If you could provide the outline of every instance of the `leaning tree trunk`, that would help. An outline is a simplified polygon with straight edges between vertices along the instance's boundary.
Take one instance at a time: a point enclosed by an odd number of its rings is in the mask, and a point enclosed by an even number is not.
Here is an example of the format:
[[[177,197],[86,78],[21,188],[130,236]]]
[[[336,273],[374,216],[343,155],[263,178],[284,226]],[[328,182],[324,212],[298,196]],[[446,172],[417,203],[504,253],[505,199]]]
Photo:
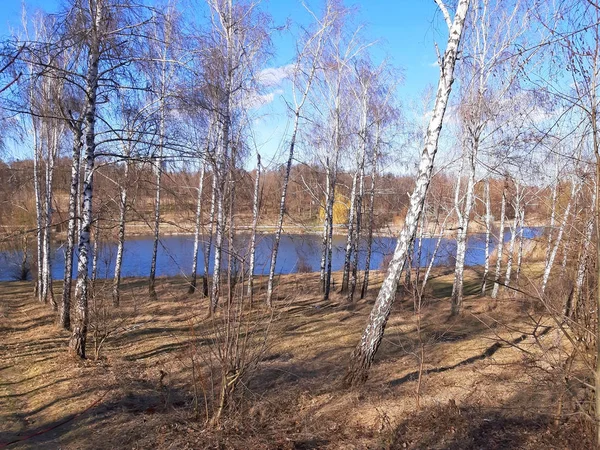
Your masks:
[[[501,215],[497,249],[497,257],[496,262],[494,284],[491,296],[494,300],[497,296],[499,291],[499,284],[501,272],[501,267],[503,255],[504,237],[505,218],[506,212],[505,213],[506,205],[506,184],[503,188],[501,206]]]
[[[72,284],[73,261],[77,223],[77,206],[79,185],[81,152],[82,146],[82,129],[80,123],[76,123],[73,128],[74,137],[73,142],[71,170],[71,181],[69,197],[69,215],[67,231],[67,241],[65,251],[65,266],[62,298],[60,307],[59,318],[60,326],[66,330],[70,329],[70,315]]]
[[[188,292],[190,294],[194,293],[196,289],[197,281],[198,257],[201,233],[202,213],[202,202],[203,190],[205,175],[205,164],[203,163],[201,168],[197,193],[197,201],[195,219],[194,245],[193,250],[192,272],[191,275],[190,286]]]
[[[113,280],[112,294],[113,306],[119,306],[120,302],[120,289],[125,239],[126,225],[126,218],[128,195],[129,169],[129,151],[127,151],[125,165],[126,163],[121,187],[119,209],[120,207],[119,215],[118,238],[116,259],[115,262],[115,268]]]
[[[253,207],[253,218],[251,231],[250,254],[250,262],[248,282],[248,294],[251,307],[253,303],[254,283],[255,259],[256,253],[256,236],[258,223],[260,203],[259,200],[260,178],[261,170],[261,158],[259,153],[257,153],[257,168],[254,186]],[[271,299],[267,299],[269,304]]]
[[[406,261],[408,251],[414,238],[418,223],[432,175],[433,167],[444,116],[451,91],[453,80],[453,75],[461,37],[470,0],[460,0],[456,10],[454,21],[450,26],[450,18],[446,19],[449,25],[449,37],[447,47],[443,57],[440,62],[441,70],[435,104],[427,132],[424,149],[421,156],[416,184],[412,194],[404,225],[400,234],[394,254],[376,301],[371,312],[367,325],[360,340],[351,357],[350,364],[345,379],[346,385],[357,385],[365,382],[372,362],[383,337],[384,332],[396,294],[396,291],[402,268]],[[437,2],[448,17],[447,11],[440,0]]]
[[[92,39],[89,51],[88,73],[86,79],[86,93],[87,103],[84,115],[86,149],[85,154],[85,164],[83,190],[83,211],[82,226],[79,241],[79,255],[77,275],[77,281],[75,293],[77,300],[75,320],[69,345],[71,352],[85,359],[88,321],[88,268],[90,244],[90,234],[92,219],[93,175],[94,170],[96,106],[98,82],[98,74],[100,54],[100,45],[99,36],[92,32]],[[96,30],[100,28],[103,16],[102,3],[98,1],[94,18]]]

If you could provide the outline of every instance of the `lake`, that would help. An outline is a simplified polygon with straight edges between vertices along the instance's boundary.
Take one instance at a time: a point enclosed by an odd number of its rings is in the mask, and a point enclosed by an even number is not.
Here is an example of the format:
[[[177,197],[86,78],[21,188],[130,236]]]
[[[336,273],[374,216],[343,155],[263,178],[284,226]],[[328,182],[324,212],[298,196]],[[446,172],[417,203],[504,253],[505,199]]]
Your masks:
[[[282,235],[276,269],[276,273],[283,274],[296,273],[298,269],[320,271],[321,243],[321,236],[308,234],[298,235]],[[157,258],[157,276],[166,276],[189,275],[191,269],[194,238],[190,235],[164,236],[160,239]],[[125,243],[122,273],[122,277],[144,277],[149,275],[152,249],[152,237],[131,237]],[[117,245],[113,242],[101,242],[99,245],[98,278],[109,278],[113,276]],[[269,234],[257,235],[256,274],[268,274],[274,235]],[[390,237],[374,237],[370,269],[379,269],[386,258],[393,253],[397,239]],[[0,251],[0,281],[14,280],[19,271],[21,253],[17,251]],[[485,250],[485,234],[472,234],[468,240],[465,264],[469,266],[483,265]],[[451,238],[443,238],[437,253],[434,266],[453,266],[456,252],[456,241]],[[332,266],[334,271],[340,270],[344,262],[345,236],[334,236]],[[62,279],[64,274],[64,245],[59,245],[54,249],[52,265],[52,275],[54,279]],[[422,268],[428,265],[436,245],[438,238],[423,238],[419,263]],[[248,235],[238,235],[234,248],[234,252],[247,268],[248,262]],[[524,238],[531,239],[542,234],[543,228],[524,228]],[[365,265],[366,243],[362,241],[359,252],[359,266],[362,271]],[[203,274],[204,270],[202,255],[200,255],[198,274]],[[413,266],[417,265],[418,240],[416,241]],[[510,240],[510,231],[505,231],[504,241]],[[212,272],[212,253],[209,273]],[[490,245],[496,245],[495,239]]]

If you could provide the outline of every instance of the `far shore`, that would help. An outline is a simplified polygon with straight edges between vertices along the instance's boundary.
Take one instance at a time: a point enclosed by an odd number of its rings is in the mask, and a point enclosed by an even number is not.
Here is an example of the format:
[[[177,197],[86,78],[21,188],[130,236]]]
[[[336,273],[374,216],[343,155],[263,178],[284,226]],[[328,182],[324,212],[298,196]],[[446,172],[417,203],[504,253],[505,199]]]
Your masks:
[[[194,225],[185,219],[178,222],[166,220],[160,223],[160,235],[165,236],[189,236],[194,234]],[[322,225],[304,225],[284,224],[282,233],[301,235],[322,235]],[[152,237],[153,233],[150,224],[144,222],[137,221],[126,223],[126,237]],[[423,234],[424,238],[437,238],[441,236],[451,238],[455,236],[458,229],[455,224],[449,225],[440,234],[439,225],[431,224]],[[373,232],[373,237],[384,237],[391,238],[398,237],[402,227],[403,223],[397,223],[386,225]],[[8,238],[22,234],[22,226],[0,226],[0,240]],[[471,221],[469,228],[469,233],[485,233],[485,224],[478,221]],[[108,235],[112,237],[116,232],[116,224],[105,220],[101,226],[104,230],[104,236]],[[257,232],[261,234],[274,234],[278,226],[271,224],[257,226]],[[343,225],[335,225],[333,233],[336,236],[347,236],[347,227]],[[545,227],[541,220],[533,220],[527,222],[526,227]],[[241,226],[236,227],[237,232],[246,234],[251,232],[251,226]],[[497,220],[492,223],[492,233],[497,232],[501,222]],[[58,229],[54,235],[58,241],[62,241],[62,230]],[[505,229],[509,228],[510,224],[505,222]],[[367,230],[363,230],[361,235],[365,236]]]

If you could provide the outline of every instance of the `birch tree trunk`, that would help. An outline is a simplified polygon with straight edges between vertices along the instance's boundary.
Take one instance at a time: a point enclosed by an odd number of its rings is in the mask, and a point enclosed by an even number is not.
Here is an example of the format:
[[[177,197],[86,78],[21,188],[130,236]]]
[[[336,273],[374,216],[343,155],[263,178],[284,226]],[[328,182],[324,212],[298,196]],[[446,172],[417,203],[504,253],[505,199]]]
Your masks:
[[[329,160],[327,157],[326,164],[326,189],[323,207],[324,213],[324,217],[322,237],[322,248],[320,268],[320,283],[322,292],[325,292],[327,258],[327,253],[329,238],[329,206],[331,194],[330,190],[331,184],[330,177],[331,177],[329,164]]]
[[[374,215],[375,185],[377,170],[378,149],[380,130],[380,123],[378,122],[376,126],[376,135],[374,148],[373,152],[371,173],[370,177],[371,181],[369,192],[369,213],[368,222],[367,243],[365,267],[361,292],[361,299],[364,298],[368,289],[372,249],[373,233],[374,229],[373,225]]]
[[[283,183],[278,219],[271,257],[268,281],[266,302],[269,307],[272,307],[272,299],[275,270],[278,252],[282,231],[285,212],[285,206],[290,175],[301,114],[302,109],[306,101],[316,72],[318,60],[320,59],[324,35],[324,27],[318,31],[318,38],[316,51],[313,58],[306,85],[299,103],[297,103],[294,115],[294,124],[289,146],[289,151]]]
[[[215,228],[215,223],[216,191],[217,187],[216,184],[217,180],[214,174],[214,169],[213,172],[212,186],[211,199],[211,206],[209,218],[209,233],[207,241],[204,247],[204,262],[203,285],[203,294],[205,298],[209,298],[209,288],[208,284],[210,263],[210,258],[212,247],[214,230]]]
[[[348,300],[350,302],[354,301],[354,296],[356,289],[358,274],[360,239],[362,224],[362,208],[364,193],[364,163],[365,155],[363,151],[360,162],[359,173],[359,192],[356,201],[356,226],[354,234],[352,253],[353,255],[353,260],[351,265],[351,269],[349,285]]]
[[[346,251],[353,255],[352,264],[348,267],[350,280],[349,281],[349,288],[347,300],[352,303],[356,288],[359,257],[360,237],[362,217],[362,204],[364,193],[364,171],[365,161],[368,139],[368,97],[370,80],[361,80],[361,107],[362,111],[361,118],[361,131],[360,129],[361,144],[358,159],[358,167],[355,175],[358,179],[358,195],[351,195],[351,205],[354,205],[354,215],[351,210],[350,215],[356,217],[356,227],[352,236],[348,235],[351,239],[351,248]]]
[[[542,294],[545,292],[555,258],[568,222],[573,201],[574,201],[580,189],[580,185],[573,180],[571,190],[571,196],[565,209],[564,215],[559,228],[557,236],[551,251],[544,271],[541,289]]]
[[[224,230],[225,226],[224,221],[224,192],[226,184],[224,181],[225,173],[224,155],[227,145],[222,143],[223,147],[218,157],[217,165],[218,169],[214,171],[219,180],[216,195],[216,207],[215,240],[213,274],[213,280],[211,300],[211,304],[209,310],[209,315],[215,311],[218,304],[220,294],[221,274],[222,253],[224,236]],[[228,130],[224,128],[222,139],[227,140]]]
[[[126,219],[128,195],[129,169],[130,164],[129,159],[130,150],[127,150],[126,155],[125,167],[123,179],[121,186],[119,208],[119,217],[118,234],[117,251],[115,263],[115,267],[113,281],[112,294],[113,306],[118,307],[120,304],[120,289],[124,249],[126,226]]]
[[[40,183],[40,167],[39,169],[41,151],[38,136],[38,130],[36,124],[36,119],[32,117],[33,129],[33,144],[34,148],[33,169],[33,178],[35,202],[36,214],[36,230],[37,264],[36,293],[40,302],[44,302],[45,298],[43,294],[43,285],[44,281],[43,270],[44,259],[43,254],[43,216]]]
[[[330,194],[329,195],[327,209],[327,253],[327,262],[325,274],[325,286],[323,299],[328,301],[331,288],[332,266],[333,231],[334,224],[333,220],[334,216],[335,188],[336,180],[335,167],[330,170],[330,175],[329,179],[331,183],[329,187]]]
[[[52,210],[53,196],[53,185],[55,161],[58,153],[60,127],[56,126],[51,132],[51,136],[48,137],[47,150],[45,190],[45,216],[44,239],[44,259],[43,268],[44,278],[43,282],[44,288],[44,302],[50,302],[53,310],[58,310],[58,305],[54,297],[52,278],[52,257],[51,244],[52,224],[53,208]]]
[[[468,178],[465,195],[464,204],[462,205],[457,204],[456,209],[458,217],[459,227],[456,240],[457,246],[455,269],[455,273],[451,301],[451,315],[455,315],[459,314],[463,299],[464,273],[464,269],[467,241],[468,230],[471,210],[474,203],[475,169],[476,154],[478,149],[478,141],[475,137],[469,144],[467,165],[468,171]]]
[[[481,294],[485,295],[487,287],[487,278],[489,274],[490,258],[490,249],[491,227],[491,216],[490,193],[490,187],[489,178],[486,178],[485,183],[485,206],[486,210],[485,225],[486,227],[485,240],[484,272],[482,282]]]
[[[511,237],[509,247],[506,271],[505,278],[505,289],[510,286],[511,279],[513,258],[515,247],[516,238],[518,230],[519,218],[521,207],[520,203],[521,197],[520,186],[518,182],[515,182],[516,192],[515,196],[514,209],[514,216],[513,223],[511,227]]]
[[[552,241],[554,232],[556,216],[557,193],[559,182],[559,170],[558,159],[556,159],[555,179],[552,188],[551,212],[548,233],[547,247],[546,251],[545,266],[549,265],[548,264],[552,248]]]
[[[83,134],[82,125],[79,121],[71,128],[74,134],[73,139],[73,143],[71,169],[71,180],[69,196],[69,215],[67,231],[67,241],[65,251],[65,266],[63,286],[63,291],[59,315],[59,323],[62,328],[69,331],[71,324],[70,316],[72,283],[73,261],[77,223],[77,206],[79,185],[81,152],[83,144],[82,139]]]
[[[88,59],[88,69],[86,79],[86,93],[87,103],[84,115],[85,135],[85,164],[83,190],[83,209],[82,226],[79,238],[79,255],[75,296],[77,297],[76,314],[69,346],[72,353],[84,359],[86,355],[86,347],[88,320],[88,270],[90,238],[90,231],[92,220],[93,179],[95,150],[95,131],[98,78],[100,55],[100,41],[99,30],[104,19],[103,2],[95,2],[95,10],[91,8],[93,24]]]
[[[195,293],[197,281],[198,256],[200,245],[202,218],[202,202],[203,190],[205,175],[205,163],[203,163],[201,169],[199,179],[199,183],[197,191],[197,200],[195,218],[195,224],[194,241],[193,254],[192,269],[190,285],[188,292],[190,294]]]
[[[160,210],[161,192],[163,156],[163,144],[164,122],[164,117],[161,117],[161,122],[160,129],[161,136],[159,139],[159,154],[156,162],[155,175],[155,195],[154,210],[153,233],[153,248],[152,252],[150,273],[149,280],[149,294],[150,300],[157,300],[157,296],[155,287],[155,283],[157,262],[157,255],[159,240],[160,228]]]
[[[100,218],[97,214],[94,226],[94,239],[92,257],[92,272],[91,276],[92,286],[92,290],[93,290],[97,276],[98,265],[100,233]]]
[[[436,1],[445,16],[449,29],[449,36],[447,46],[440,64],[441,73],[433,113],[428,128],[424,148],[421,156],[416,184],[411,197],[405,221],[390,265],[362,336],[351,357],[350,363],[344,382],[350,386],[364,383],[368,376],[368,372],[381,341],[395,299],[396,291],[402,268],[407,258],[407,252],[414,237],[432,175],[433,167],[444,116],[452,87],[454,70],[461,38],[470,0],[459,0],[453,23],[441,0]]]
[[[259,153],[257,153],[257,167],[254,186],[253,205],[253,216],[250,247],[250,262],[248,284],[248,294],[251,307],[253,303],[254,283],[255,259],[256,255],[256,236],[258,223],[260,203],[259,200],[259,195],[261,168],[261,158]],[[266,300],[270,303],[270,299]]]
[[[595,214],[597,189],[594,186],[592,197],[590,214],[586,224],[582,247],[578,261],[575,289],[573,296],[573,304],[570,312],[567,316],[577,315],[578,306],[582,298],[583,290],[583,285],[588,268],[588,265],[590,253],[590,248],[594,227],[594,222]]]
[[[342,284],[340,292],[346,292],[348,288],[348,284],[354,237],[354,226],[356,206],[356,202],[358,179],[358,167],[353,176],[350,198],[350,208],[347,223],[347,230],[346,243],[344,255],[344,264],[343,269]]]
[[[525,205],[523,205],[522,209],[521,207],[519,222],[520,223],[519,230],[519,243],[517,255],[517,266],[515,276],[515,284],[519,285],[518,284],[522,266],[523,255],[524,241],[525,214]]]
[[[506,184],[503,188],[501,204],[501,212],[500,225],[497,248],[497,258],[496,262],[494,284],[491,297],[496,299],[499,291],[499,284],[503,254],[504,238],[505,217],[506,213],[505,211],[506,207]]]

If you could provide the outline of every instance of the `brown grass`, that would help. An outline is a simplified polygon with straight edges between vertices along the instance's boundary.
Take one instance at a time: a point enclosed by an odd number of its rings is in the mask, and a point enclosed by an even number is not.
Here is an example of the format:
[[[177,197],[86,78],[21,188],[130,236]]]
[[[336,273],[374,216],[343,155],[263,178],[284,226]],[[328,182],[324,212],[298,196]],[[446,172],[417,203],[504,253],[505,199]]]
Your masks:
[[[411,293],[400,294],[366,386],[350,392],[339,387],[348,358],[359,338],[376,295],[382,274],[374,273],[374,283],[367,299],[348,306],[338,293],[327,303],[318,297],[318,274],[299,274],[280,277],[277,308],[269,339],[269,351],[256,371],[245,381],[236,410],[230,411],[218,430],[204,426],[202,415],[194,415],[190,354],[210,350],[211,323],[205,318],[206,302],[199,294],[188,296],[184,279],[159,279],[157,303],[145,299],[146,285],[143,280],[125,280],[122,308],[114,320],[127,316],[127,322],[107,340],[100,361],[76,361],[67,355],[67,333],[56,328],[50,308],[33,300],[31,283],[0,283],[0,443],[43,433],[8,448],[110,449],[115,448],[331,449],[404,448],[583,448],[592,441],[590,426],[576,417],[553,424],[557,392],[554,378],[547,367],[539,363],[541,341],[550,349],[557,338],[555,332],[538,333],[552,322],[532,311],[530,302],[512,298],[495,300],[474,296],[466,299],[462,316],[450,320],[447,294],[453,277],[437,272],[431,282],[430,294],[423,300],[420,336]],[[416,391],[420,342],[423,346],[423,374],[417,408]],[[466,290],[476,292],[480,281],[472,271],[468,273]],[[536,338],[530,337],[536,321],[540,321]],[[340,274],[336,274],[336,288],[341,284]]]

